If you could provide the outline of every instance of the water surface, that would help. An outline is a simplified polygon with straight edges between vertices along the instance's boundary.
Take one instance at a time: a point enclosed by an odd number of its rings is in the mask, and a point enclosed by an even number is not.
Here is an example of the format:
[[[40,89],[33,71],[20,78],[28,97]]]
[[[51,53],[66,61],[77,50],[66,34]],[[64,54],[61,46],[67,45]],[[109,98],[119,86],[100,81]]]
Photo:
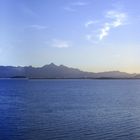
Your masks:
[[[19,80],[13,79],[15,80],[0,80],[0,140],[139,140],[140,138],[140,80]]]

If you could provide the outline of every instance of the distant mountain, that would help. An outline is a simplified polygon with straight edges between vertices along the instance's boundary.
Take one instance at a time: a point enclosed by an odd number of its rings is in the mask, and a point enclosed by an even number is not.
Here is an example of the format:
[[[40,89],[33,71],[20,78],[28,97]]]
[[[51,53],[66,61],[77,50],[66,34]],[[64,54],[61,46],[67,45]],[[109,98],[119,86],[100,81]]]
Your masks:
[[[48,65],[46,65],[44,66],[39,68],[29,67],[24,67],[24,72],[26,77],[31,78],[82,78],[84,77],[86,73],[79,70],[80,69],[69,68],[65,66],[62,65],[58,66],[52,63]]]
[[[24,74],[24,67],[20,67],[6,66],[0,66],[0,78],[8,78],[16,76],[23,76]]]
[[[4,66],[0,66],[0,78],[35,78],[39,79],[44,78],[79,78],[101,78],[105,79],[110,78],[132,78],[138,76],[135,74],[131,74],[123,72],[115,71],[103,72],[97,73],[89,72],[85,72],[75,68],[71,68],[63,65],[58,66],[52,63],[51,64],[43,66],[44,67],[36,67],[28,66],[22,67]],[[140,78],[140,75],[139,76]]]
[[[140,79],[140,74],[136,74],[133,78],[138,79]]]

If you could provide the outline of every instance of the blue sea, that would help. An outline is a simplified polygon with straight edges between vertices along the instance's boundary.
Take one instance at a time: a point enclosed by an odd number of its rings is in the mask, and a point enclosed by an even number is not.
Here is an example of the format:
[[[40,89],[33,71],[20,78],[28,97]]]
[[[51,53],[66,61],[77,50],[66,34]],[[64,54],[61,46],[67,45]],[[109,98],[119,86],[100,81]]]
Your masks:
[[[1,79],[0,82],[0,140],[140,140],[140,80],[71,80],[29,80],[25,79],[21,80],[15,79]]]

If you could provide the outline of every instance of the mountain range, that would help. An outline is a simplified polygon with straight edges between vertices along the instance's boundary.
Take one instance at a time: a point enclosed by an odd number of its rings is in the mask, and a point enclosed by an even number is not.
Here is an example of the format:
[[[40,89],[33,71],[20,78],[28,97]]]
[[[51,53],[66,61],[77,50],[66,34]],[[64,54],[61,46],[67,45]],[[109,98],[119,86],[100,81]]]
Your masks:
[[[42,67],[38,67],[26,66],[22,67],[20,66],[16,67],[12,66],[0,66],[0,78],[21,78],[38,79],[56,79],[63,78],[61,79],[74,78],[82,78],[89,79],[87,78],[94,79],[108,79],[121,78],[119,79],[128,78],[140,78],[140,74],[130,74],[125,72],[115,71],[101,72],[97,73],[91,72],[87,72],[79,70],[79,69],[67,67],[68,66],[60,65],[58,66],[53,63],[50,64],[46,65],[45,65]]]

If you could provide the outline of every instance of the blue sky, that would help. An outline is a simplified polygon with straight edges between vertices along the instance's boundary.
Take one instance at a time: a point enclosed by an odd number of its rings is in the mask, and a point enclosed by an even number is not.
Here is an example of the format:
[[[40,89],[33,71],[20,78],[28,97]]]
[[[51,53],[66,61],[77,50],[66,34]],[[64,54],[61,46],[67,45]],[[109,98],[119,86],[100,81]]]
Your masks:
[[[68,0],[0,0],[0,20],[1,18],[0,27],[0,65],[7,65],[22,66],[26,65],[41,66],[53,62],[59,65],[61,64],[82,69],[83,70],[96,72],[101,71],[119,70],[133,73],[134,72],[140,72],[140,38],[139,40],[140,32],[140,1],[138,0]]]

